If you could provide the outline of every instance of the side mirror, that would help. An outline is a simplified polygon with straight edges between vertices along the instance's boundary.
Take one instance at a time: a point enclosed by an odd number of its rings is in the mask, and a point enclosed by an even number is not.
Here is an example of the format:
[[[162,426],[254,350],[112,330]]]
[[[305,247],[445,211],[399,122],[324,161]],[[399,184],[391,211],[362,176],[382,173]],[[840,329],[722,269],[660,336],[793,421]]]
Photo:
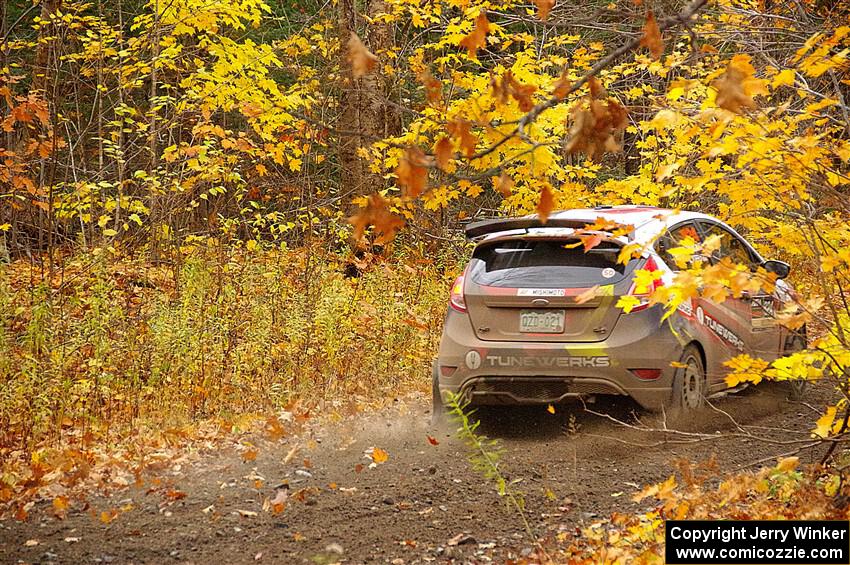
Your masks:
[[[789,264],[782,261],[770,259],[772,260],[766,260],[761,266],[767,271],[776,274],[778,279],[784,279],[790,274],[791,268]]]

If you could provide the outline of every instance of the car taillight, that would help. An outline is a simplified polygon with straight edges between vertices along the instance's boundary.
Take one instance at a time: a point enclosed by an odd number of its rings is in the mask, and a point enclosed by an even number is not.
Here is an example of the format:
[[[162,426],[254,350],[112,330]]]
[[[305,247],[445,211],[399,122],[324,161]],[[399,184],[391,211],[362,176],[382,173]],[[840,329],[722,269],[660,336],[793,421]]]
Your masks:
[[[636,284],[633,282],[629,290],[628,294],[636,297],[640,299],[640,303],[632,308],[630,312],[637,312],[645,309],[650,306],[649,297],[651,293],[664,284],[661,278],[653,280],[646,293],[636,293]],[[652,256],[650,256],[641,270],[652,272],[660,271],[659,267]]]
[[[641,380],[654,380],[659,378],[661,374],[661,369],[630,369],[631,372]]]
[[[463,313],[467,313],[467,308],[465,302],[463,287],[464,287],[464,275],[459,275],[452,286],[450,294],[450,306],[457,311]]]

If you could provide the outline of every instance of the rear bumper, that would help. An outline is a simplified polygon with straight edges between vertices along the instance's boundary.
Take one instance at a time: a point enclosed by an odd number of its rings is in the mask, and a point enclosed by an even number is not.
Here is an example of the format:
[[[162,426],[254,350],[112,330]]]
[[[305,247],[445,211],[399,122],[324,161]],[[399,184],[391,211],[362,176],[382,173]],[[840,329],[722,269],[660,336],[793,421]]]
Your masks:
[[[669,363],[679,360],[683,348],[666,322],[661,323],[661,307],[653,307],[641,312],[621,316],[614,330],[604,341],[592,343],[548,343],[483,341],[476,338],[468,316],[451,310],[447,317],[436,366],[440,393],[445,400],[446,393],[462,394],[474,404],[530,404],[553,403],[572,398],[603,394],[627,395],[646,408],[657,409],[670,400],[675,369]],[[661,374],[656,380],[641,380],[629,369],[658,369]]]

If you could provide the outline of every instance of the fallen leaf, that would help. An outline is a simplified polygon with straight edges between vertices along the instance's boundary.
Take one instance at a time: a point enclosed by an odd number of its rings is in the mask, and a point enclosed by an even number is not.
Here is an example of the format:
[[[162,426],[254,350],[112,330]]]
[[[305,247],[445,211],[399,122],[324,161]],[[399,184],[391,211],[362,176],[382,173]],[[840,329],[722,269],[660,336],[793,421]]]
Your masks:
[[[288,497],[288,489],[278,489],[274,498],[270,502],[270,508],[274,514],[278,514],[282,512],[285,508]]]
[[[540,198],[537,207],[537,212],[541,223],[545,224],[548,220],[548,218],[554,207],[554,196],[550,187],[548,184],[544,184],[540,194]]]
[[[245,517],[255,517],[259,514],[255,511],[253,511],[237,509],[237,512],[240,516]]]
[[[781,472],[789,472],[795,470],[799,464],[799,457],[787,457],[779,460],[775,470]]]
[[[372,450],[371,457],[374,463],[380,464],[386,462],[389,457],[388,453],[382,449],[378,447],[374,447]]]
[[[663,55],[664,50],[664,46],[659,27],[652,11],[648,11],[646,22],[643,28],[643,35],[640,41],[640,46],[645,47],[649,50],[653,58],[657,60]]]
[[[425,189],[427,182],[428,171],[427,170],[427,158],[423,151],[417,146],[412,146],[407,148],[396,169],[395,173],[398,179],[398,184],[403,188],[405,196],[412,198],[418,197]]]
[[[446,170],[454,154],[453,145],[451,141],[448,137],[443,136],[435,143],[433,151],[436,163],[439,168],[443,170]]]
[[[476,19],[472,31],[460,41],[459,45],[467,49],[468,54],[470,58],[477,58],[477,50],[486,47],[486,37],[489,30],[489,22],[487,19],[485,11],[482,9]]]
[[[556,411],[553,405],[551,404],[550,403],[547,407],[547,412],[549,412],[551,414],[555,414]]]
[[[369,196],[366,207],[361,209],[359,213],[349,218],[349,222],[354,226],[354,239],[362,242],[367,227],[372,226],[379,235],[375,242],[379,244],[386,243],[392,240],[399,229],[403,227],[405,222],[401,217],[389,211],[387,201],[379,194],[375,193]]]
[[[475,149],[477,145],[478,141],[477,137],[471,132],[471,122],[464,120],[455,120],[447,124],[447,130],[449,134],[459,140],[462,153],[467,157],[472,157],[475,153]]]
[[[58,496],[52,500],[52,505],[55,513],[59,518],[64,518],[69,506],[69,499],[65,496]]]
[[[284,465],[290,463],[295,456],[298,451],[299,447],[296,443],[290,450],[289,450],[283,461]]]
[[[427,439],[428,441],[431,445],[435,446],[439,445],[439,441],[435,438],[433,436],[427,435]]]
[[[39,540],[35,539],[28,539],[24,544],[24,546],[29,547],[33,547],[39,545]]]
[[[425,68],[418,76],[419,79],[425,87],[426,99],[428,102],[433,104],[439,102],[442,96],[442,86],[439,80],[434,77],[429,69]]]
[[[556,5],[556,0],[533,0],[538,10],[537,13],[538,18],[543,21],[546,21],[552,8]]]
[[[76,537],[65,537],[64,540],[67,543],[76,543],[80,541],[80,538]]]
[[[242,458],[243,462],[250,462],[256,460],[258,454],[258,450],[253,448],[247,450],[242,453]]]
[[[375,68],[377,61],[377,57],[369,51],[358,36],[352,31],[348,44],[349,53],[348,58],[352,66],[352,71],[354,78],[359,78],[369,73]]]
[[[359,463],[357,464],[356,464],[354,468],[355,472],[359,474],[360,473],[363,471],[364,467],[364,465]]]
[[[595,298],[600,287],[600,285],[594,285],[578,295],[575,299],[576,304],[583,304]]]
[[[99,520],[104,524],[110,524],[119,514],[117,510],[113,509],[106,511],[102,511],[99,516]]]

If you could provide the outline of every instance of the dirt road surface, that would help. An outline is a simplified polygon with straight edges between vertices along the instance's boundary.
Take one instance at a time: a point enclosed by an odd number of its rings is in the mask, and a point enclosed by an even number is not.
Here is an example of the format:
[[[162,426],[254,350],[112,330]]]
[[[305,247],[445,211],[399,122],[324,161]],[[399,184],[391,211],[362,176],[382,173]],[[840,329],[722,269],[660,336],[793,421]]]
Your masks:
[[[108,497],[92,496],[89,509],[73,505],[64,521],[55,518],[50,502],[38,503],[25,523],[12,520],[0,523],[0,563],[396,563],[498,563],[519,555],[529,544],[518,516],[504,504],[491,485],[471,469],[464,446],[447,429],[435,430],[429,423],[430,402],[420,396],[397,401],[392,409],[315,427],[300,437],[258,444],[256,459],[247,461],[232,449],[203,454],[166,470],[140,488],[132,486]],[[672,462],[677,456],[700,462],[714,454],[723,469],[731,469],[769,459],[794,447],[780,442],[805,438],[832,393],[826,389],[811,389],[804,402],[789,402],[774,384],[714,402],[718,410],[707,412],[699,430],[717,437],[692,443],[676,443],[688,438],[624,427],[611,421],[608,416],[636,424],[633,405],[623,402],[588,405],[597,415],[577,405],[558,406],[554,415],[541,408],[484,412],[481,432],[500,440],[505,450],[502,471],[525,496],[529,520],[537,536],[574,528],[617,512],[648,510],[650,502],[635,504],[630,497],[645,484],[662,480],[674,472]],[[367,453],[372,446],[385,450],[389,459],[373,467]],[[817,459],[823,449],[802,453],[803,462]],[[97,517],[102,511],[118,513],[107,525]],[[769,440],[728,436],[749,433]],[[638,412],[643,421],[655,417]]]

